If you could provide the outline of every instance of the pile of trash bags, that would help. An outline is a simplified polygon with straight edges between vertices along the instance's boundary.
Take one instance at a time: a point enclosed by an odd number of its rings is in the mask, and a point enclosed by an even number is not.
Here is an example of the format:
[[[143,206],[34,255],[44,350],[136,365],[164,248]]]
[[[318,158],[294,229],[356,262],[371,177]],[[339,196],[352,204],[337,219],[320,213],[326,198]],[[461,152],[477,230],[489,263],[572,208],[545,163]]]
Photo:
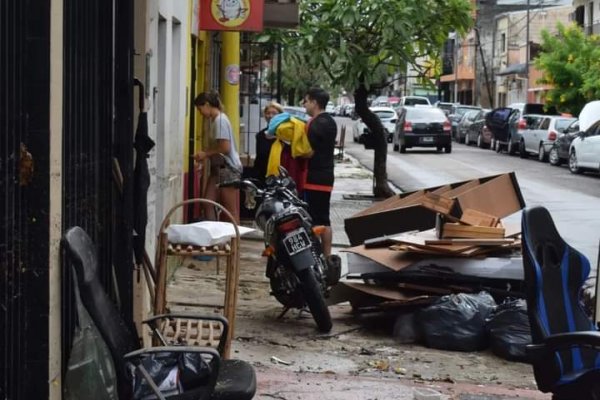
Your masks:
[[[492,352],[502,358],[513,361],[527,362],[526,346],[531,343],[530,327],[527,312],[527,306],[525,300],[508,298],[502,303],[498,305],[490,294],[485,291],[475,294],[462,293],[443,296],[431,305],[413,313],[400,315],[397,319],[394,329],[394,337],[401,342],[422,342],[428,347],[439,349],[470,352],[491,348]]]

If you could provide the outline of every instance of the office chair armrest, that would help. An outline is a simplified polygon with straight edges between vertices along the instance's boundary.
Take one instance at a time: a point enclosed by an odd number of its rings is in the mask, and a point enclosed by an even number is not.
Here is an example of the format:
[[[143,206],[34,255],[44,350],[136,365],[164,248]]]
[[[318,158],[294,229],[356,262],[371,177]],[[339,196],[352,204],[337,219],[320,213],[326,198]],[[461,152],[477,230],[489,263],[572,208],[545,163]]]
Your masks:
[[[122,358],[126,361],[133,362],[135,366],[136,375],[138,372],[147,382],[159,400],[163,400],[166,399],[158,388],[158,386],[148,371],[139,363],[135,364],[134,361],[145,355],[168,352],[169,353],[194,353],[207,354],[211,355],[211,362],[215,369],[216,373],[214,377],[216,383],[216,377],[220,368],[220,354],[214,349],[209,347],[189,346],[162,346],[160,347],[154,347],[137,350],[127,354]]]
[[[221,356],[216,349],[210,347],[190,346],[159,346],[157,347],[152,347],[136,350],[126,354],[122,357],[126,361],[130,361],[141,356],[149,354],[162,353],[168,352],[173,353],[198,353],[207,354],[213,356],[219,365]]]
[[[552,353],[559,350],[563,350],[574,346],[594,348],[600,348],[600,331],[580,331],[578,332],[573,332],[550,335],[544,339],[543,343],[527,345],[527,353],[535,359],[538,359],[549,353]]]
[[[180,318],[185,319],[189,319],[201,321],[202,320],[206,320],[220,322],[223,326],[223,331],[219,341],[218,349],[220,354],[223,354],[228,334],[229,327],[228,320],[224,317],[220,315],[208,315],[180,312],[173,313],[163,314],[153,316],[143,321],[142,322],[150,327],[155,335],[159,338],[163,346],[167,346],[167,343],[163,336],[155,324],[156,321],[167,319],[171,320]]]

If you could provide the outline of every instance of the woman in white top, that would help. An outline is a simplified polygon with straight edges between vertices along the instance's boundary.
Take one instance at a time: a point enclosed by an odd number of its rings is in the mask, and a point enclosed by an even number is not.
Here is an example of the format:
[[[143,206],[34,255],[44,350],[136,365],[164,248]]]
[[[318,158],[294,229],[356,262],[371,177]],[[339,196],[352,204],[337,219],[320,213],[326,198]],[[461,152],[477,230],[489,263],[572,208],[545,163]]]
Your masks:
[[[217,201],[230,211],[239,224],[239,189],[230,187],[220,189],[216,184],[241,179],[242,166],[236,146],[230,121],[222,110],[222,105],[218,92],[205,92],[198,95],[194,101],[195,106],[204,117],[208,119],[210,128],[210,139],[207,149],[198,152],[194,157],[199,163],[209,157],[211,166],[205,197],[211,200]],[[212,220],[216,220],[215,209],[210,206],[205,206],[205,217]]]

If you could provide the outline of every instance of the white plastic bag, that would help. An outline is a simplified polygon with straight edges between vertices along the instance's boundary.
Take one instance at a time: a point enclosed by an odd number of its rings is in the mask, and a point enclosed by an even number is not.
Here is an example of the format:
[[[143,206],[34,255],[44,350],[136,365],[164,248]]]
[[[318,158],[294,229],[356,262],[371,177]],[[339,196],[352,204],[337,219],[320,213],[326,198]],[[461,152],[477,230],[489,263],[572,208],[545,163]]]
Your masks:
[[[197,246],[212,246],[227,243],[235,234],[235,230],[233,224],[228,222],[208,221],[203,221],[190,224],[171,224],[166,230],[169,243],[196,245]],[[253,228],[238,226],[240,236],[253,231]]]

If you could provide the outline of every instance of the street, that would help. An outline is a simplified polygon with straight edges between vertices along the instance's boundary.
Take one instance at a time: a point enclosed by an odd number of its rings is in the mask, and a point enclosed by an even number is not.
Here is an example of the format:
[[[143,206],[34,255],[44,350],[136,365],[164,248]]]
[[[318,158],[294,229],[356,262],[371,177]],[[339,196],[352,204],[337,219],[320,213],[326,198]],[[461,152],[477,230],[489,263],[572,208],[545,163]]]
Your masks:
[[[409,149],[405,155],[392,151],[392,144],[388,148],[387,171],[389,181],[404,191],[408,191],[481,177],[514,171],[527,206],[542,205],[549,209],[560,233],[567,242],[589,258],[592,268],[592,275],[595,275],[600,237],[600,175],[591,173],[576,175],[569,172],[567,166],[556,167],[538,161],[534,158],[526,159],[462,144],[453,143],[452,153],[447,154],[424,148]],[[364,151],[364,146],[353,142],[351,133],[346,135],[346,151],[368,168],[372,169],[374,151]],[[347,131],[352,132],[350,126],[355,122],[347,118],[337,117],[338,126],[348,125]],[[520,212],[507,218],[512,222],[520,222]]]

